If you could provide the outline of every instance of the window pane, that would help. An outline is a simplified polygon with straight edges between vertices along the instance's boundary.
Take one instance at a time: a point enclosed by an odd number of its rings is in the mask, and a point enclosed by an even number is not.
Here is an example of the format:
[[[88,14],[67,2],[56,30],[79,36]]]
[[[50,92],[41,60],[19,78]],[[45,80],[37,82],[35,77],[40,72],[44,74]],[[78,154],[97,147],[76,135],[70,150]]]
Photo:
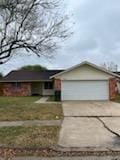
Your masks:
[[[12,85],[12,87],[16,88],[20,88],[21,87],[21,83],[19,82],[13,82]]]
[[[44,84],[44,89],[48,89],[48,83],[46,81]]]
[[[45,82],[44,85],[44,89],[53,89],[53,82]]]
[[[49,89],[53,89],[53,83],[51,81],[49,84]]]

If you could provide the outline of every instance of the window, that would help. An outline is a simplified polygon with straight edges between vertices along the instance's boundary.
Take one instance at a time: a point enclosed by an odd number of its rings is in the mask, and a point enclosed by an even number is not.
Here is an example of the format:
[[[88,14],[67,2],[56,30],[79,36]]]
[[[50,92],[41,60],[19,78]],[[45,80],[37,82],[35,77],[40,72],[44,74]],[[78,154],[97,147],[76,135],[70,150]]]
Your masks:
[[[44,89],[53,89],[53,82],[45,82],[44,85]]]
[[[12,85],[12,87],[16,88],[20,88],[21,87],[21,83],[19,82],[13,82]]]

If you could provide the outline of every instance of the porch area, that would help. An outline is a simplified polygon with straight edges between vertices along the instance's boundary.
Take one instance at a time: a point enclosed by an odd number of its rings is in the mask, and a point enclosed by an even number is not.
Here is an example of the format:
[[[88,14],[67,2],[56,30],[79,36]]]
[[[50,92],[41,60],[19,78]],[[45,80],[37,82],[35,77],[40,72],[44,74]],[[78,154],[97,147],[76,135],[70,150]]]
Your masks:
[[[47,82],[31,82],[31,94],[32,96],[36,95],[47,96],[54,95],[53,82],[49,81]]]
[[[35,82],[17,82],[3,83],[3,87],[2,85],[3,91],[3,96],[12,96],[10,97],[15,96],[15,97],[18,96],[38,96],[36,95],[40,96],[38,95],[43,96],[49,96],[54,95],[54,93],[53,82],[51,81],[43,81],[45,82],[41,81],[42,82],[38,81],[39,82],[33,81]]]

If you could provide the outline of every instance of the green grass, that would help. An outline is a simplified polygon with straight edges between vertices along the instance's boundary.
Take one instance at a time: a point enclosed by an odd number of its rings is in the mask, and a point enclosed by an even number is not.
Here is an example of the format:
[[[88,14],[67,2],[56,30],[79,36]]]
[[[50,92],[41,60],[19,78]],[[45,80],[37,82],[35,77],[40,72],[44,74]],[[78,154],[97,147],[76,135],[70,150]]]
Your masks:
[[[120,103],[120,94],[118,94],[115,99],[114,101]]]
[[[0,121],[5,121],[24,120],[44,120],[61,119],[63,117],[62,110],[62,108],[60,104],[35,104],[34,102],[40,98],[41,97],[0,97]]]
[[[38,100],[39,99],[41,98],[37,96],[32,96],[30,97],[0,97],[0,106],[4,107],[9,106],[14,106],[12,105],[16,106],[19,105],[23,106],[29,104],[30,104]]]
[[[55,96],[49,96],[48,100],[46,101],[55,101]]]
[[[49,146],[57,144],[59,132],[60,127],[56,126],[49,126],[45,127],[4,127],[0,128],[0,145],[10,147],[43,147],[49,147]]]

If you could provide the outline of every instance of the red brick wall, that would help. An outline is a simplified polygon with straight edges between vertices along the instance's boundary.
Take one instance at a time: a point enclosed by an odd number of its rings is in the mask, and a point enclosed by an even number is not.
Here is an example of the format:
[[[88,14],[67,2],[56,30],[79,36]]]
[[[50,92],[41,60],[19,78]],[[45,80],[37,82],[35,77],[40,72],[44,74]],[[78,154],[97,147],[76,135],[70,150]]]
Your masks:
[[[54,90],[59,91],[61,90],[61,80],[59,79],[54,79]]]
[[[3,96],[3,85],[4,84],[0,83],[0,96]]]
[[[114,100],[116,95],[116,79],[112,78],[114,79],[109,79],[109,96],[110,100]]]
[[[21,83],[21,86],[17,88],[15,87],[13,87],[12,83],[4,83],[3,88],[3,95],[6,96],[30,96],[31,94],[31,84],[29,83]]]

